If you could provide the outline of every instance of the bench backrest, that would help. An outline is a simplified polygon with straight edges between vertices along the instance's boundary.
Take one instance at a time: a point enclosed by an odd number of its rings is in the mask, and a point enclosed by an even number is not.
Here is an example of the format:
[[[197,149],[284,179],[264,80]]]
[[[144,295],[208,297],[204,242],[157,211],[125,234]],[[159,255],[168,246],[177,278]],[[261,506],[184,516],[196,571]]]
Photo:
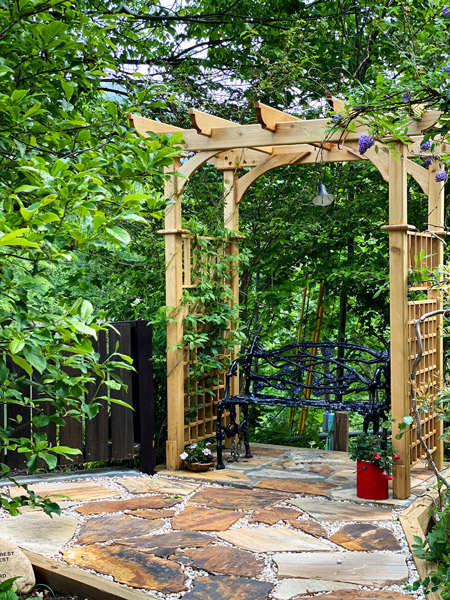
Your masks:
[[[387,405],[390,396],[389,365],[389,351],[379,352],[360,345],[341,342],[301,342],[288,345],[281,348],[264,349],[255,337],[244,367],[246,378],[246,393],[257,397],[271,395],[295,399],[309,397],[319,399],[326,405],[334,400],[345,402],[345,396],[351,395],[351,401],[376,402],[376,391],[384,391],[382,402]]]

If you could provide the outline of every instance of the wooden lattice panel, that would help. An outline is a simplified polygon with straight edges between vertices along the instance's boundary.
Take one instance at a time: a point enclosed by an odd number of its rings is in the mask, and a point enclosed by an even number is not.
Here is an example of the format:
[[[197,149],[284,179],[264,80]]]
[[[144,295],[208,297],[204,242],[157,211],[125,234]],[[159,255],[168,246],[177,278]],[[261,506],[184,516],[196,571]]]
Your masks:
[[[437,318],[433,317],[426,320],[421,327],[423,350],[423,357],[417,372],[416,385],[418,396],[431,397],[439,391],[440,374],[438,371],[437,342],[439,334],[437,330]],[[408,367],[408,372],[411,373],[418,352],[417,339],[414,322],[424,314],[438,309],[438,301],[434,299],[425,299],[408,303],[409,318],[408,323],[408,342],[409,346]],[[422,433],[429,449],[432,453],[436,450],[438,437],[437,430],[437,418],[431,413],[421,413]],[[409,433],[411,452],[410,457],[411,465],[426,457],[417,437],[417,429],[415,424]],[[412,415],[412,404],[410,395],[410,410]]]
[[[437,269],[439,265],[439,244],[442,244],[437,238],[426,233],[408,232],[409,252],[409,268],[411,271],[425,269],[425,271],[433,271]],[[430,281],[414,282],[414,289],[426,289],[432,285]]]
[[[185,347],[183,355],[184,373],[184,408],[185,412],[184,439],[185,444],[191,443],[212,437],[216,434],[217,404],[224,397],[225,387],[226,371],[220,372],[216,371],[209,374],[193,384],[190,380],[189,373],[191,368],[198,360],[198,348]],[[198,255],[207,264],[211,264],[211,276],[213,276],[214,265],[215,261],[213,253],[209,253],[207,249],[202,248],[202,253],[198,254],[198,240],[202,240],[207,243],[215,238],[204,236],[197,238],[190,235],[183,235],[183,289],[195,289],[199,282],[199,272]],[[203,307],[198,303],[185,306],[185,314],[200,315]],[[230,254],[230,244],[225,244],[223,250],[218,250]],[[201,333],[201,325],[197,325],[197,331]],[[228,413],[223,417],[224,423],[228,417]],[[231,357],[232,353],[226,352]],[[202,408],[196,408],[199,404]]]

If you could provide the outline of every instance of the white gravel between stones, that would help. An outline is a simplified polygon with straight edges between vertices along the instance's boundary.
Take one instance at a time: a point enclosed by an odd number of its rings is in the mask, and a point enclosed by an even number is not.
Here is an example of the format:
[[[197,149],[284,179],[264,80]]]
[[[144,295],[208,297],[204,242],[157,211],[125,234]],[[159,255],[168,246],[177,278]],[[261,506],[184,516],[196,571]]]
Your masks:
[[[405,555],[409,574],[408,584],[410,585],[419,578],[402,527],[396,519],[401,510],[393,509],[393,521],[370,522],[373,524],[391,530],[401,545],[401,549],[397,553]],[[160,495],[157,491],[151,493],[133,494],[127,491],[121,484],[124,480],[138,477],[147,478],[159,478],[158,473],[154,476],[133,473],[133,475],[109,477],[104,475],[96,477],[82,479],[122,492],[118,496],[114,496],[111,501],[123,500],[133,498]],[[197,577],[211,576],[208,572],[202,570],[184,566],[187,590],[176,594],[166,594],[153,590],[138,590],[165,600],[179,600],[191,589]],[[63,509],[61,513],[79,518],[79,523],[72,539],[67,542],[62,550],[75,546],[80,529],[89,519],[103,516],[107,513],[90,516],[81,515],[74,509],[95,500],[75,501],[70,507]],[[257,580],[275,583],[274,592],[280,583],[277,574],[276,566],[272,558],[272,553],[260,554],[253,552],[256,558],[262,558],[266,564]],[[228,529],[255,528],[277,528],[295,530],[293,527],[280,521],[272,526],[261,523],[249,523],[250,515],[247,513]],[[176,515],[184,510],[193,495],[204,488],[226,488],[230,486],[209,482],[202,482],[198,480],[193,480],[199,487],[189,494],[185,496],[173,508]],[[406,590],[404,586],[392,585],[381,589],[385,591],[393,591],[411,595],[417,600],[427,600],[421,590],[414,592]],[[318,521],[325,529],[329,537],[342,527],[342,523],[333,523],[325,521]],[[281,507],[288,507],[297,511],[301,520],[310,520],[309,515],[300,509],[284,501],[275,505]],[[157,530],[152,535],[166,533],[173,531],[169,518],[164,518],[165,523]],[[325,539],[320,538],[331,546],[334,551],[348,552],[347,550]],[[216,540],[212,545],[234,547],[233,545],[222,540]],[[100,574],[91,569],[83,569],[111,581],[113,577],[109,575]],[[0,518],[13,518],[5,510],[0,509]],[[58,484],[62,485],[74,480],[69,477],[65,480],[58,480]],[[165,474],[163,479],[170,479],[174,482],[179,481],[176,476],[172,477]],[[60,554],[55,554],[54,559],[64,563]],[[375,589],[361,585],[360,590],[368,590]],[[323,496],[307,496],[311,499],[317,498],[323,500]],[[119,511],[113,514],[129,514],[125,511]],[[107,541],[100,544],[106,546],[113,542]],[[42,485],[50,482],[38,482]],[[218,532],[207,532],[212,535]],[[350,500],[344,503],[352,504]],[[108,501],[108,497],[101,500]],[[346,520],[345,524],[352,523]],[[183,478],[186,482],[191,480]],[[315,597],[311,595],[302,597]]]

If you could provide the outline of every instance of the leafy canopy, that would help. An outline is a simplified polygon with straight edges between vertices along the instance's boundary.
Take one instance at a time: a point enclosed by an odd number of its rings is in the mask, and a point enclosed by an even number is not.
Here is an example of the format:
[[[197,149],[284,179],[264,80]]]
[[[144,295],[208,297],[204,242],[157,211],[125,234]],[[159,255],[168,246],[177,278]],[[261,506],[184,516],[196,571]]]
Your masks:
[[[105,16],[98,22],[83,3],[57,0],[0,0],[0,194],[0,401],[7,408],[8,421],[0,420],[0,455],[4,450],[24,454],[28,471],[35,471],[41,458],[50,469],[57,465],[58,455],[69,456],[76,450],[50,443],[41,428],[51,422],[63,428],[65,418],[94,417],[98,409],[96,399],[87,405],[84,396],[88,382],[116,379],[115,366],[130,368],[130,359],[115,353],[101,365],[92,343],[103,326],[96,322],[96,307],[82,295],[76,266],[80,257],[94,249],[105,247],[126,249],[130,241],[127,223],[147,223],[148,216],[160,214],[166,203],[157,188],[163,183],[163,168],[171,165],[181,137],[141,139],[126,127],[126,114],[135,98],[144,106],[153,102],[155,92],[129,80],[126,101],[104,90],[105,80],[116,72],[115,47],[109,36],[116,18]],[[72,264],[74,276],[62,286],[57,274],[63,264]],[[1,493],[0,502],[9,510],[16,513],[18,504]],[[9,468],[3,463],[0,469],[2,477],[8,474]],[[37,499],[30,496],[21,501],[36,504]]]

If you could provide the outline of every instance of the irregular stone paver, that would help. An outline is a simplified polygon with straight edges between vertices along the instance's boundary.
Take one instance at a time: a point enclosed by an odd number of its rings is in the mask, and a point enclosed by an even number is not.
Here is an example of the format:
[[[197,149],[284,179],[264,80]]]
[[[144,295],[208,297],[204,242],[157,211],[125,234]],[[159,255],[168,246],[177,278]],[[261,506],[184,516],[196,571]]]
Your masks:
[[[180,531],[143,537],[136,537],[128,539],[124,539],[117,542],[118,544],[133,547],[141,552],[154,554],[161,557],[167,557],[171,555],[178,549],[200,547],[207,546],[217,538],[203,533],[187,531]]]
[[[278,528],[253,528],[249,529],[236,529],[218,534],[218,537],[232,544],[248,550],[261,553],[290,551],[291,552],[300,552],[331,551],[331,549],[326,543],[300,531],[294,531]]]
[[[331,521],[331,522],[342,521],[381,521],[392,520],[392,509],[372,506],[350,504],[350,503],[328,501],[317,499],[303,499],[290,499],[289,502],[303,510],[318,520]]]
[[[140,477],[138,478],[134,478],[124,479],[118,482],[129,492],[135,494],[149,493],[158,492],[167,494],[185,496],[195,491],[200,485],[196,483],[188,482],[181,480],[175,480],[161,477],[149,478]]]
[[[183,563],[183,564],[214,573],[247,577],[256,577],[260,575],[264,565],[264,560],[255,558],[252,553],[234,548],[219,546],[209,546],[205,548],[182,550],[177,551],[171,558]]]
[[[276,469],[280,469],[287,470],[292,472],[301,471],[305,471],[305,465],[302,463],[294,461],[288,458],[282,458],[270,464],[271,468]]]
[[[347,467],[350,461],[345,453],[336,451],[332,451],[317,449],[299,449],[291,452],[291,459],[295,461],[295,462],[321,464],[329,464],[331,461],[341,463],[346,463]]]
[[[17,578],[15,582],[18,592],[25,593],[29,592],[35,585],[35,578],[33,568],[30,561],[26,555],[19,549],[15,543],[9,540],[0,539],[0,582],[13,578]]]
[[[360,552],[311,552],[305,553],[301,552],[292,554],[281,553],[273,556],[278,568],[278,577],[297,577],[312,579],[320,579],[347,582],[361,585],[381,587],[399,583],[408,579],[408,572],[405,557],[401,555],[388,552],[384,553],[369,554]]]
[[[309,519],[310,520],[292,520],[288,521],[293,527],[313,536],[317,538],[327,538],[327,533],[324,527],[319,523],[313,520]]]
[[[282,454],[287,454],[288,450],[283,447],[278,447],[269,445],[265,446],[256,444],[252,444],[251,448],[253,453],[264,456],[274,457],[278,457],[284,455]]]
[[[310,464],[306,466],[309,473],[314,473],[324,475],[329,475],[335,472],[335,468],[332,467],[326,464]]]
[[[346,525],[328,539],[333,542],[344,547],[349,550],[356,551],[370,551],[374,550],[385,551],[398,551],[402,548],[392,532],[386,528],[380,527],[365,523],[355,523]]]
[[[113,497],[121,494],[121,492],[89,481],[85,480],[81,481],[64,483],[62,482],[47,484],[30,484],[28,488],[36,494],[45,497],[52,496],[52,500],[57,502],[68,499],[81,501],[86,500],[99,499],[109,497]],[[13,497],[19,496],[25,493],[24,489],[20,487],[10,487],[10,495]],[[65,496],[65,498],[56,498],[53,496]]]
[[[259,470],[254,473],[249,474],[252,478],[257,476],[259,480],[273,480],[271,479],[280,480],[287,480],[304,481],[309,480],[318,481],[318,475],[316,474],[306,472],[306,470],[291,470],[276,468],[271,465],[271,468],[263,468]]]
[[[353,484],[351,485],[356,486],[356,469],[352,470],[346,470],[338,471],[331,475],[327,478],[327,482],[344,483]]]
[[[171,517],[175,514],[175,510],[168,510],[160,509],[162,510],[155,509],[157,510],[151,509],[137,509],[139,510],[125,511],[126,513],[136,517],[147,519],[152,519],[167,518]]]
[[[129,515],[120,515],[111,515],[90,519],[82,525],[76,543],[79,545],[90,544],[126,538],[133,536],[146,536],[161,528],[166,523],[162,520],[146,520],[133,517]]]
[[[195,580],[192,590],[183,596],[183,599],[194,600],[264,600],[274,584],[255,580],[229,576],[220,576],[200,577]]]
[[[279,521],[283,521],[315,537],[328,537],[325,528],[317,522],[310,518],[307,520],[298,520],[298,518],[302,513],[290,508],[274,507],[255,510],[249,522],[251,523],[258,522],[273,525]]]
[[[331,491],[331,498],[334,500],[349,500],[355,503],[360,504],[366,504],[371,501],[365,499],[361,499],[356,496],[356,486],[349,487]],[[382,504],[383,506],[398,507],[404,507],[408,504],[407,500],[396,499],[389,497],[389,498],[378,502],[378,504]],[[393,490],[390,490],[390,496],[391,496]]]
[[[236,509],[247,510],[269,506],[277,503],[288,498],[287,494],[262,490],[252,489],[220,488],[207,488],[198,492],[191,497],[190,502],[214,508]]]
[[[58,516],[56,515],[51,518],[43,512],[28,512],[15,517],[3,519],[1,521],[1,537],[7,539],[14,541],[18,546],[45,556],[52,556],[58,553],[61,548],[73,537],[78,523],[77,519],[67,516]]]
[[[222,531],[227,529],[245,515],[243,512],[239,512],[219,509],[212,509],[194,506],[187,506],[184,511],[173,517],[172,522],[173,529],[178,530],[216,531]]]
[[[326,592],[338,590],[357,589],[355,584],[322,580],[304,579],[286,579],[281,581],[281,583],[277,591],[273,593],[273,597],[277,600],[290,600],[304,594],[312,594],[320,592]]]
[[[290,508],[278,507],[267,507],[269,508],[256,509],[253,513],[249,523],[257,522],[264,523],[268,525],[273,525],[280,521],[290,522],[291,520],[295,520],[302,514],[295,510]]]
[[[159,591],[165,593],[175,593],[186,590],[185,577],[181,568],[177,563],[156,556],[143,554],[131,548],[119,545],[100,546],[95,544],[81,548],[71,548],[64,551],[63,558],[70,564],[89,569],[93,569],[103,574],[112,575],[116,581],[133,587]]]
[[[248,484],[249,482],[247,475],[236,470],[228,469],[218,471],[214,469],[207,472],[203,472],[181,471],[177,472],[177,477],[193,479],[204,481],[210,481],[214,483],[229,483]],[[164,471],[160,471],[160,474],[165,475],[173,475],[173,471]]]
[[[320,496],[330,497],[329,491],[338,487],[337,485],[323,481],[312,481],[281,479],[264,479],[253,487],[281,491],[293,494],[319,495]]]
[[[381,590],[377,591],[357,590],[359,591],[348,591],[336,592],[325,595],[315,596],[313,600],[412,600],[414,596],[402,594],[398,592]]]
[[[93,515],[105,513],[121,512],[126,510],[149,509],[154,509],[169,508],[180,502],[182,499],[167,498],[161,495],[139,498],[131,498],[123,500],[98,502],[93,502],[77,507],[76,511],[83,515]]]

